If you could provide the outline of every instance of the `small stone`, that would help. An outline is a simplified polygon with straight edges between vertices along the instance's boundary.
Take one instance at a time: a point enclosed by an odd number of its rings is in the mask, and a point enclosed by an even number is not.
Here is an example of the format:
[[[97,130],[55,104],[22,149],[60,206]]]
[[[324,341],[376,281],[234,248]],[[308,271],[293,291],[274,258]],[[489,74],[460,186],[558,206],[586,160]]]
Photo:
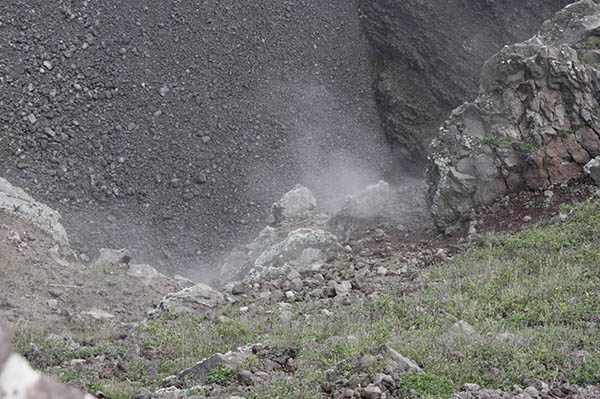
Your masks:
[[[528,386],[530,387],[525,388],[523,392],[533,398],[538,398],[539,396],[539,392],[535,387],[531,386]]]
[[[47,305],[48,305],[50,309],[54,310],[58,309],[58,301],[55,299],[50,299],[48,300],[47,301]]]
[[[234,285],[232,289],[232,294],[235,295],[241,295],[245,293],[245,286],[243,283],[239,283],[235,285]]]
[[[240,307],[239,311],[241,312],[239,313],[247,313],[249,311],[249,307],[245,306],[247,307]]]
[[[240,370],[236,375],[236,380],[241,384],[249,386],[254,384],[254,377],[252,373],[250,371],[246,370]]]
[[[527,215],[528,216],[524,216],[522,220],[524,221],[522,222],[530,222],[532,219],[532,217]]]
[[[179,386],[180,384],[179,378],[175,375],[172,375],[165,377],[162,382],[163,387]]]
[[[86,361],[85,359],[73,359],[69,361],[69,366],[74,369],[77,370],[82,370],[84,365]]]
[[[46,69],[51,70],[53,69],[53,64],[49,61],[45,61],[44,60],[43,65]]]
[[[373,379],[374,384],[381,387],[392,388],[396,386],[396,384],[393,378],[389,375],[381,373],[377,373],[375,376],[374,381]]]
[[[34,114],[29,114],[27,118],[28,120],[31,124],[35,124],[37,120],[37,119]]]
[[[164,86],[163,86],[159,89],[159,93],[161,97],[165,97],[168,92],[170,91],[168,87]]]
[[[548,198],[552,198],[554,195],[553,191],[551,190],[548,190],[544,191],[544,196]]]
[[[381,398],[382,394],[382,393],[381,389],[377,386],[372,384],[369,384],[364,390],[361,396],[362,398],[371,399],[377,399]]]
[[[457,321],[459,322],[454,323],[452,327],[449,329],[449,333],[453,335],[460,336],[469,336],[476,335],[476,332],[474,328],[468,323],[462,320]]]
[[[103,320],[110,319],[114,318],[114,315],[110,313],[100,310],[92,310],[80,313],[84,316],[88,316],[96,320]]]
[[[472,392],[479,391],[480,389],[479,385],[474,383],[465,383],[462,388],[464,390],[462,391]]]
[[[206,144],[211,141],[211,137],[207,135],[204,136],[203,135],[201,139],[204,144]]]
[[[381,276],[385,276],[388,272],[388,271],[385,267],[381,266],[377,268],[376,273]]]
[[[558,216],[560,222],[564,222],[568,219],[568,215],[564,214],[559,214],[559,218]]]
[[[291,300],[295,298],[295,294],[294,292],[290,290],[291,291],[286,291],[285,293],[285,297],[290,300]]]

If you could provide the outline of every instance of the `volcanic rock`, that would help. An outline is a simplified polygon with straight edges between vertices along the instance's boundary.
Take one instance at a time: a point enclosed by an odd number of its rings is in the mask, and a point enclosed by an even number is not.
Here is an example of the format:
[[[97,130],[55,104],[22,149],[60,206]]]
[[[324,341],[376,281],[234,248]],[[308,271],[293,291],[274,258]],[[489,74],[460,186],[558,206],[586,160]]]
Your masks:
[[[325,231],[302,228],[290,232],[285,240],[281,241],[265,251],[256,259],[255,266],[264,267],[279,267],[288,262],[299,259],[302,255],[304,250],[308,248],[313,248],[318,249],[328,256],[332,256],[344,251],[343,247],[339,244],[335,235]]]
[[[594,181],[596,185],[600,186],[600,157],[596,157],[589,162],[584,166],[584,172]]]
[[[224,303],[224,297],[220,292],[207,285],[199,283],[192,287],[186,288],[180,291],[166,295],[161,301],[159,305],[159,309],[174,312],[182,312],[198,314],[211,315],[215,307]]]
[[[0,177],[0,209],[29,221],[49,234],[60,245],[65,248],[69,247],[69,242],[66,231],[60,222],[61,218],[60,214],[46,205],[38,202],[23,190],[10,184],[7,180]]]
[[[304,212],[312,210],[316,207],[317,203],[311,191],[307,188],[301,185],[296,185],[294,189],[284,194],[280,200],[272,205],[271,210],[275,223],[279,223],[284,219],[300,215]]]
[[[436,226],[441,230],[454,230],[478,205],[490,205],[501,196],[527,188],[539,189],[566,182],[581,175],[582,167],[593,157],[600,155],[600,119],[596,114],[600,92],[600,71],[592,60],[595,53],[594,45],[600,40],[597,30],[600,26],[600,6],[589,0],[577,2],[560,11],[554,18],[544,23],[540,32],[528,41],[505,47],[486,62],[481,75],[480,95],[474,102],[465,104],[454,110],[432,141],[426,176],[429,187],[428,202]]]
[[[415,169],[419,169],[421,164],[417,161],[426,159],[428,145],[436,130],[451,110],[466,100],[477,97],[478,75],[483,63],[504,45],[525,40],[533,34],[544,20],[549,18],[562,7],[566,6],[572,0],[488,0],[484,1],[438,0],[423,1],[359,0],[362,25],[374,50],[373,79],[376,100],[381,114],[384,131],[401,159],[409,160]]]

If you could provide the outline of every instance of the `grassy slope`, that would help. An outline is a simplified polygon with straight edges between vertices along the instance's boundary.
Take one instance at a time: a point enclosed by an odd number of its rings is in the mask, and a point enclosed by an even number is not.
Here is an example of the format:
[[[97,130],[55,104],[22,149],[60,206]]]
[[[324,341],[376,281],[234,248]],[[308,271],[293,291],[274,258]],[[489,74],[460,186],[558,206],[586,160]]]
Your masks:
[[[159,318],[119,339],[118,332],[92,325],[88,331],[68,332],[72,337],[89,342],[87,352],[69,350],[66,342],[42,340],[40,333],[18,332],[15,337],[18,350],[25,353],[33,340],[41,349],[41,356],[33,364],[49,373],[58,374],[63,381],[81,379],[91,392],[101,389],[112,398],[127,397],[141,386],[157,388],[163,378],[193,364],[201,358],[247,344],[258,342],[300,346],[298,370],[292,382],[281,379],[266,387],[253,387],[255,394],[245,397],[276,398],[322,397],[318,387],[324,373],[316,364],[326,369],[369,348],[386,343],[422,366],[427,375],[407,377],[401,384],[423,397],[446,397],[465,382],[478,383],[483,387],[511,389],[512,384],[520,384],[525,377],[536,377],[549,382],[563,379],[579,384],[594,382],[600,363],[600,200],[581,205],[567,222],[550,221],[513,236],[502,236],[490,239],[485,247],[474,249],[430,269],[419,271],[425,275],[418,287],[413,283],[392,287],[373,301],[336,306],[333,316],[324,315],[312,302],[295,304],[296,317],[287,323],[279,320],[276,305],[249,316],[239,314],[236,308],[224,309],[227,318],[215,323],[183,315]],[[91,366],[80,371],[59,370],[51,368],[69,359],[97,355],[99,352],[115,357],[123,366],[118,375],[104,378]],[[452,332],[451,325],[461,319],[473,326],[477,333],[471,335]],[[589,351],[591,358],[584,363],[577,360],[577,350]],[[349,335],[356,337],[351,342],[331,338]],[[228,382],[225,372],[220,381]],[[134,350],[136,343],[140,349],[139,355]],[[229,388],[233,393],[237,389],[233,384]]]

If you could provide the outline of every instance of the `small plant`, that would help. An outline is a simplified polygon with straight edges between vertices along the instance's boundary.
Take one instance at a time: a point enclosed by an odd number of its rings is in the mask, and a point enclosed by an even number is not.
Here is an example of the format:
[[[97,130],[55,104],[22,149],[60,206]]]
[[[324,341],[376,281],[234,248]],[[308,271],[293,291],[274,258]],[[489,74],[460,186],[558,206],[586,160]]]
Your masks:
[[[543,207],[545,208],[549,208],[553,203],[553,196],[547,196],[543,203]]]
[[[234,371],[231,367],[224,365],[220,365],[210,372],[207,377],[206,382],[208,384],[228,385],[233,379]]]
[[[566,131],[563,131],[558,133],[559,136],[565,138],[569,136],[574,133],[574,130],[572,128]]]
[[[519,146],[521,150],[527,153],[531,154],[536,152],[539,148],[537,144],[533,142],[528,142],[530,141],[526,142],[522,142]]]
[[[524,204],[524,208],[529,209],[535,206],[535,202],[532,200],[528,201]]]
[[[505,136],[497,135],[489,135],[491,136],[487,136],[483,139],[482,144],[487,145],[494,146],[502,148],[508,148],[510,147],[512,142],[511,139]]]
[[[405,392],[409,395],[412,390],[415,394],[420,397],[447,398],[451,396],[455,389],[454,384],[446,378],[428,374],[406,374],[401,380],[400,385]]]
[[[564,214],[565,215],[569,214],[572,210],[574,208],[570,205],[564,203],[560,205],[559,210],[560,214]]]

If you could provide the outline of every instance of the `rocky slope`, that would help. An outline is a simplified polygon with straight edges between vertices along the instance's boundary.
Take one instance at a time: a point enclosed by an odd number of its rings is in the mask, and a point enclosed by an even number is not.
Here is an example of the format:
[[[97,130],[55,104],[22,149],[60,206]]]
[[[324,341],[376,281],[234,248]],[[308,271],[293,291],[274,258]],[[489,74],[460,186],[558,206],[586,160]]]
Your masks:
[[[576,205],[570,201],[581,199],[585,203],[566,216],[514,237],[483,237],[474,232],[466,240],[458,236],[443,241],[421,240],[423,216],[415,215],[410,230],[396,227],[385,203],[394,203],[393,192],[382,182],[350,198],[336,217],[314,211],[313,195],[301,186],[286,194],[273,210],[285,218],[273,227],[267,227],[245,250],[250,269],[223,287],[196,284],[181,278],[171,280],[148,265],[137,265],[126,251],[105,250],[89,267],[62,259],[53,251],[53,239],[23,219],[0,212],[0,317],[7,319],[17,351],[36,367],[99,398],[176,399],[337,398],[451,397],[474,399],[596,398],[599,389],[574,385],[597,382],[598,340],[598,271],[588,267],[600,260],[597,245],[600,222],[600,190],[593,199],[585,185],[572,186],[545,215]],[[7,354],[5,328],[0,326],[0,389],[38,389],[40,383],[48,397],[66,398],[65,387],[32,372],[19,354],[2,367]],[[512,275],[515,264],[533,269],[513,272],[524,275],[501,283],[505,294],[491,292],[490,276]],[[522,205],[544,200],[536,197],[516,198],[503,205],[506,211],[535,213]],[[331,232],[342,228],[348,238],[339,241]],[[546,255],[544,270],[535,271],[541,253]],[[515,305],[525,299],[537,312]],[[373,225],[376,207],[383,218]],[[407,208],[401,220],[408,220],[411,210]],[[511,227],[495,222],[499,231]],[[364,209],[371,210],[365,221]]]
[[[257,228],[257,220],[263,220],[272,202],[299,181],[310,186],[324,205],[333,206],[348,192],[374,181],[389,166],[390,156],[383,139],[372,93],[367,42],[362,33],[353,1],[242,2],[236,1],[180,1],[156,8],[136,1],[58,2],[10,0],[0,3],[0,123],[1,173],[60,210],[78,249],[92,257],[97,247],[127,245],[139,255],[156,262],[171,271],[229,247]]]
[[[385,132],[401,159],[423,162],[426,158],[428,144],[435,131],[451,110],[465,101],[476,97],[480,70],[485,61],[504,45],[524,40],[536,32],[542,22],[571,1],[567,0],[512,0],[464,1],[460,0],[418,1],[384,0],[360,0],[359,4],[362,24],[374,50],[374,82],[377,102]]]
[[[273,201],[299,181],[310,187],[326,210],[338,207],[345,195],[378,180],[395,163],[421,157],[431,129],[453,107],[476,92],[475,75],[484,59],[502,44],[526,38],[541,20],[566,1],[487,2],[353,1],[301,1],[291,2],[181,1],[162,7],[149,7],[137,1],[59,2],[11,0],[0,3],[0,108],[0,171],[6,176],[59,210],[78,250],[91,258],[99,247],[127,245],[133,252],[171,272],[194,267],[257,232]],[[408,150],[393,156],[381,132],[383,127],[393,142],[402,142]],[[393,172],[397,181],[403,178],[402,168]]]
[[[584,166],[593,158],[600,155],[600,126],[599,109],[600,71],[597,64],[600,40],[597,31],[600,26],[600,6],[590,0],[572,3],[543,25],[541,31],[528,41],[505,47],[486,63],[481,74],[481,91],[477,99],[454,110],[450,118],[442,126],[432,142],[427,172],[429,191],[428,199],[436,225],[442,230],[452,229],[481,205],[489,205],[508,193],[513,193],[526,189],[546,189],[563,184],[582,175]]]

